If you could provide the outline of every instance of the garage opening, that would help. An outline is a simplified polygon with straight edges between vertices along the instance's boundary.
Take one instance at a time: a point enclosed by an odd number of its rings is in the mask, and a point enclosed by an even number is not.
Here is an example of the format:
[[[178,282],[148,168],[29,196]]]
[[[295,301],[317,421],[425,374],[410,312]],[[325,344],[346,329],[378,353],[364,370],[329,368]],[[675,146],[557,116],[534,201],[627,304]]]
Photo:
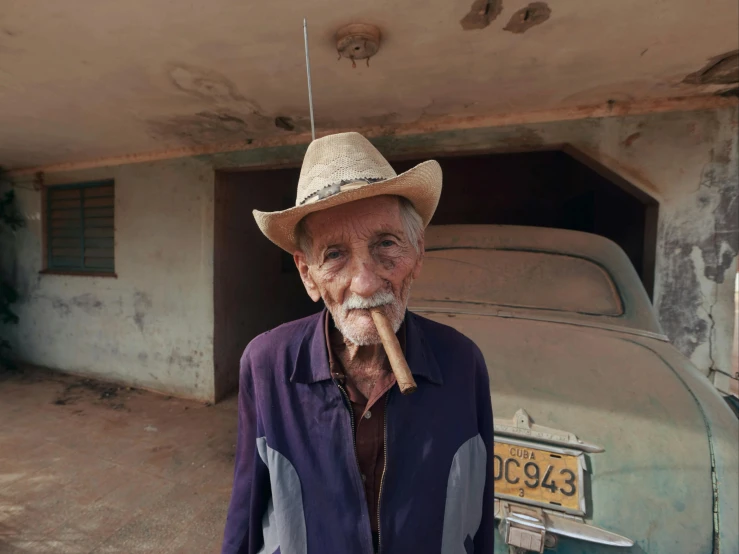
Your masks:
[[[616,242],[627,254],[651,297],[653,286],[657,215],[657,202],[642,191],[575,150],[566,150],[464,156],[436,157],[443,169],[444,185],[441,201],[431,224],[503,224],[561,228],[588,232],[604,236]],[[269,212],[294,206],[299,167],[277,169],[218,173],[215,192],[215,256],[214,260],[215,318],[214,343],[217,399],[234,389],[238,381],[238,364],[245,345],[257,335],[282,323],[314,313],[323,307],[312,302],[305,292],[291,258],[263,237],[250,213],[254,208]],[[392,162],[399,174],[427,158]]]

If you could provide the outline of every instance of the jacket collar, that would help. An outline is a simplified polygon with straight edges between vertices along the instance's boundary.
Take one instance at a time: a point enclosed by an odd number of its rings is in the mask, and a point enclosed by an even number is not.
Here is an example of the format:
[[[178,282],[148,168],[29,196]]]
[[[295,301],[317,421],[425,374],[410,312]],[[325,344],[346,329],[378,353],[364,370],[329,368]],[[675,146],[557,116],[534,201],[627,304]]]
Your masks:
[[[324,308],[321,313],[311,319],[301,340],[290,381],[305,384],[310,384],[331,379],[325,332],[325,319],[328,315],[328,311]],[[406,310],[405,320],[406,334],[406,359],[413,375],[422,377],[435,384],[442,385],[443,381],[440,369],[433,351],[426,341],[416,315]]]

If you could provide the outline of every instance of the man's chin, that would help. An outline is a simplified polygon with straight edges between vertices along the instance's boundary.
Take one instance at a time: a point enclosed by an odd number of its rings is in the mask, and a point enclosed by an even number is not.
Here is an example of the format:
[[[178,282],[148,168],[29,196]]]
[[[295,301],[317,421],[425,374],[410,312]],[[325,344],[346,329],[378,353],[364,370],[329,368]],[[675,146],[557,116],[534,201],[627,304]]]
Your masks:
[[[373,320],[369,310],[363,309],[356,309],[350,311],[343,316],[341,322],[343,327],[356,333],[363,333],[370,329],[374,330],[375,328]]]
[[[361,325],[349,325],[339,329],[345,339],[358,346],[367,346],[381,343],[381,340],[373,323],[367,326]]]
[[[337,328],[346,340],[358,346],[365,346],[382,343],[370,314],[368,310],[357,310],[345,320],[340,322],[335,320]]]
[[[340,318],[334,317],[334,323],[345,339],[357,346],[365,346],[381,344],[381,339],[378,332],[371,315],[369,309],[354,309]]]

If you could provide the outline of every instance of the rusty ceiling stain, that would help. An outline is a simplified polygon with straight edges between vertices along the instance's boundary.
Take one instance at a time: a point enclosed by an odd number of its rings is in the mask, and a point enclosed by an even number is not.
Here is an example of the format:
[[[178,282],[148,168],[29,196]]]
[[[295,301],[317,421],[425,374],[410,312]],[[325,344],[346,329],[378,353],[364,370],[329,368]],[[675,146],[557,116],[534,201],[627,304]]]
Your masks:
[[[179,142],[190,145],[199,145],[236,140],[245,140],[264,133],[272,124],[272,119],[258,112],[246,113],[236,113],[225,110],[202,111],[192,115],[180,115],[152,120],[148,122],[151,133],[156,139],[175,139]]]
[[[275,118],[274,123],[276,127],[283,129],[287,131],[291,131],[295,130],[295,124],[292,118],[284,116],[279,116]]]
[[[533,129],[522,128],[510,133],[504,140],[507,149],[510,149],[511,151],[536,149],[545,145],[545,142],[541,135]]]
[[[718,92],[717,95],[727,98],[735,97],[739,97],[739,87],[730,87],[732,88],[725,89]]]
[[[517,125],[528,125],[564,121],[589,120],[619,116],[632,116],[684,111],[699,111],[729,109],[736,110],[737,98],[726,98],[716,95],[699,95],[686,97],[659,98],[618,103],[613,106],[605,106],[602,102],[579,105],[575,107],[542,110],[524,113],[520,112],[466,116],[450,115],[442,116],[437,114],[414,121],[399,120],[382,126],[361,127],[361,131],[369,138],[391,135],[400,136],[418,135],[446,131],[458,131]],[[160,145],[160,149],[130,154],[113,155],[37,165],[10,167],[11,177],[32,176],[40,172],[60,172],[181,158],[189,156],[197,156],[287,146],[303,145],[310,142],[310,123],[308,118],[296,119],[296,132],[248,136],[247,140],[237,139],[232,141],[206,144]],[[319,125],[322,134],[343,132],[358,130],[358,125],[348,126],[339,121],[328,118]],[[653,190],[657,189],[645,177],[632,175],[632,179],[638,180]],[[274,130],[274,118],[265,118],[270,126]],[[630,168],[620,168],[626,174],[632,174]],[[154,134],[149,126],[149,137]],[[302,158],[289,161],[298,163]]]
[[[637,140],[642,136],[642,132],[636,132],[631,134],[623,141],[623,145],[627,147],[629,147]]]
[[[173,85],[181,91],[202,99],[222,102],[227,101],[241,101],[245,100],[238,91],[236,85],[224,76],[215,71],[179,62],[168,64],[167,73]]]
[[[739,49],[711,58],[705,66],[698,71],[688,75],[684,80],[684,83],[701,85],[712,84],[731,84],[739,82]]]
[[[472,5],[469,12],[460,22],[461,25],[464,30],[474,30],[486,28],[490,23],[496,19],[503,9],[502,0],[475,0]]]
[[[519,34],[524,32],[531,28],[548,20],[551,15],[551,10],[547,4],[543,2],[534,2],[514,13],[508,23],[504,28],[504,30]]]
[[[494,117],[592,106],[619,93],[629,94],[638,103],[702,94],[694,85],[675,86],[715,55],[739,48],[736,43],[736,0],[714,0],[699,10],[689,0],[671,1],[668,18],[661,2],[619,2],[609,4],[606,13],[593,2],[559,3],[544,27],[527,31],[522,39],[499,34],[514,12],[537,0],[466,0],[462,2],[398,3],[384,5],[385,16],[374,10],[358,12],[355,2],[318,3],[313,19],[321,23],[312,71],[321,78],[315,106],[317,114],[329,113],[339,128],[357,128],[363,111],[404,113],[419,111],[432,90],[448,102],[449,110],[433,117]],[[150,137],[148,125],[131,122],[226,108],[237,114],[248,113],[244,98],[257,102],[269,116],[270,138],[284,140],[300,129],[299,117],[307,117],[304,76],[302,36],[283,32],[280,3],[205,2],[196,10],[175,10],[170,2],[156,3],[143,19],[136,3],[116,3],[116,10],[98,10],[93,0],[80,0],[89,10],[75,10],[76,3],[58,3],[58,10],[39,10],[33,2],[14,3],[14,19],[0,21],[0,48],[5,49],[0,76],[2,124],[0,131],[3,164],[17,169],[140,155],[159,155],[163,145]],[[363,19],[387,27],[388,49],[371,72],[360,66],[353,75],[331,55],[334,31],[342,24]],[[275,126],[274,117],[290,115],[296,121],[296,131],[288,132]],[[592,22],[599,22],[607,12],[610,24],[599,28],[597,48],[592,48]],[[91,49],[83,31],[92,25],[96,30],[96,47]],[[565,99],[595,86],[602,91],[574,101]],[[126,32],[126,47],[120,48],[120,33]],[[78,102],[81,97],[96,98],[94,103]],[[624,43],[623,29],[628,29],[628,44]],[[459,30],[479,27],[480,33]],[[58,25],[61,17],[72,25]],[[574,60],[572,50],[583,54]]]
[[[198,112],[158,117],[147,122],[152,137],[162,140],[174,140],[178,143],[193,146],[224,142],[249,140],[267,134],[274,129],[275,120],[263,112],[257,103],[243,96],[231,80],[216,71],[180,62],[173,62],[166,65],[165,69],[171,83],[176,89],[201,101],[204,107],[209,108]]]

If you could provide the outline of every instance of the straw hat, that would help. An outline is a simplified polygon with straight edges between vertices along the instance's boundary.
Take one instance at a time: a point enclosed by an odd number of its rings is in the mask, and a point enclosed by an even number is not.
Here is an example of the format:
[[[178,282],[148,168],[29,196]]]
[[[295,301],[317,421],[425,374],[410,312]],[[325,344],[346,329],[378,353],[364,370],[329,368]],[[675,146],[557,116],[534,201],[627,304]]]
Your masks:
[[[307,149],[299,178],[295,207],[275,212],[253,211],[257,224],[266,237],[278,246],[291,253],[298,249],[295,234],[295,229],[300,220],[311,213],[365,198],[382,195],[397,195],[409,199],[427,227],[438,204],[442,186],[442,173],[439,164],[433,160],[424,162],[398,176],[388,162],[366,138],[354,131],[326,136],[313,141]]]

